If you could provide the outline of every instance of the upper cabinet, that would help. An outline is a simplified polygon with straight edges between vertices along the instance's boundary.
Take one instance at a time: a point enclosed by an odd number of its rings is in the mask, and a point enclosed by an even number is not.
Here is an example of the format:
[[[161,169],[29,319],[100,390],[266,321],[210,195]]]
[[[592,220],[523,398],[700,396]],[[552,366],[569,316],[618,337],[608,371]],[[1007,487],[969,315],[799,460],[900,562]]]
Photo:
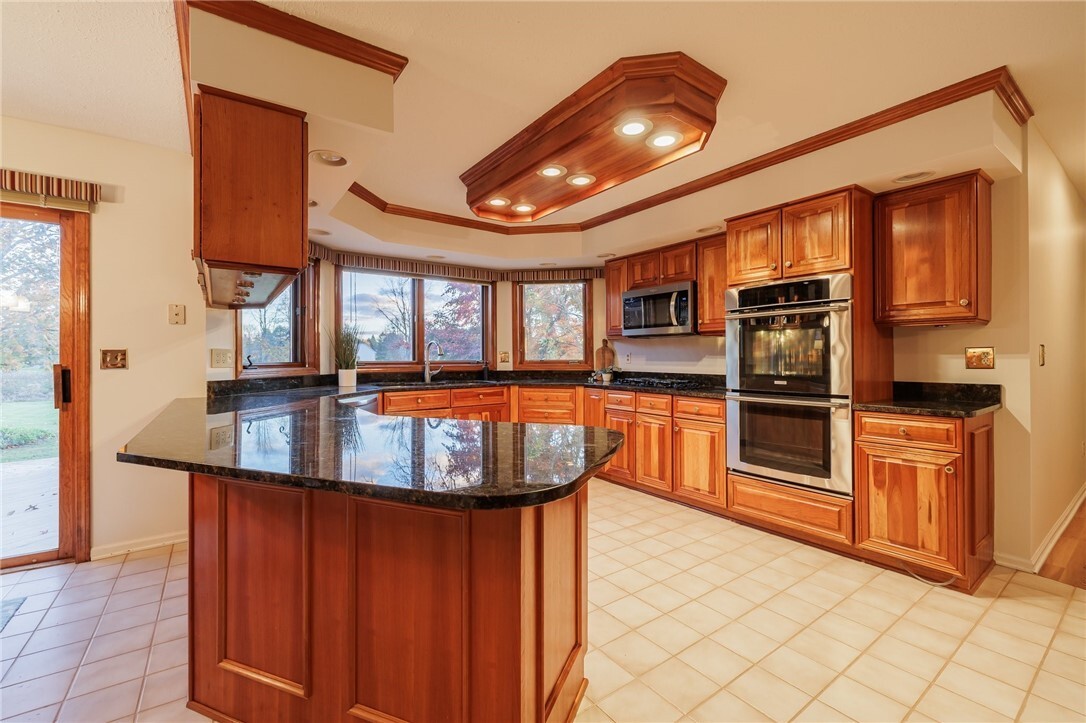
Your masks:
[[[727,246],[727,277],[729,285],[738,285],[780,278],[781,224],[781,211],[776,209],[768,212],[763,212],[730,220],[726,223],[729,242]]]
[[[664,284],[691,280],[695,280],[696,270],[696,250],[693,241],[676,246],[669,247],[660,251],[660,283]]]
[[[606,336],[611,337],[623,336],[623,309],[622,294],[628,290],[627,261],[624,257],[605,263],[604,271],[606,294]]]
[[[660,251],[653,251],[632,256],[627,259],[628,279],[628,289],[633,289],[654,286],[660,282]]]
[[[697,308],[698,332],[704,335],[723,335],[725,330],[724,292],[727,287],[727,252],[726,233],[697,240],[697,284],[698,304]]]
[[[876,321],[891,325],[941,325],[955,323],[987,323],[991,317],[991,179],[978,171],[882,195],[875,203]]]

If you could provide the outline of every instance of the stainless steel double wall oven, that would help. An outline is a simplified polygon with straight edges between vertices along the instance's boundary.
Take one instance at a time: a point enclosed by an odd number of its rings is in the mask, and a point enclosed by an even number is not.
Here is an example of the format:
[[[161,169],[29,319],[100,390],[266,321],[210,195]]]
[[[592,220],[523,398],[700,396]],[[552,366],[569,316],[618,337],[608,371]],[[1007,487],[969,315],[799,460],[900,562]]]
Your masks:
[[[727,353],[727,452],[729,468],[751,476],[852,496],[852,277],[847,273],[792,279],[725,291]]]

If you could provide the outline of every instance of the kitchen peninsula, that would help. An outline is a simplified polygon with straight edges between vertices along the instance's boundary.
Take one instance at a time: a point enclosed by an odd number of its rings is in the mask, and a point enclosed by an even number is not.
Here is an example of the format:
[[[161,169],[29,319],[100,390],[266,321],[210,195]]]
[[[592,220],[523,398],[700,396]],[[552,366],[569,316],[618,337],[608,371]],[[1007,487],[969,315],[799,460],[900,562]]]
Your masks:
[[[117,454],[120,461],[190,472],[190,707],[220,720],[571,720],[585,690],[584,659],[587,643],[587,481],[622,445],[621,434],[597,427],[502,423],[375,414],[377,395],[325,387],[215,399],[177,399]]]

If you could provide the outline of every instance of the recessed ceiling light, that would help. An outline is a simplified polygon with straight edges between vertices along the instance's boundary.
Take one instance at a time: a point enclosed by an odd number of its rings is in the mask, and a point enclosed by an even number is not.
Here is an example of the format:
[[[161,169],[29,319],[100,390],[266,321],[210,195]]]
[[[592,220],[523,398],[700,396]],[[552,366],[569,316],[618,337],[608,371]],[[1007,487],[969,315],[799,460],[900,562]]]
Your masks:
[[[327,230],[318,228],[308,228],[308,235],[319,236],[326,236],[331,235],[331,232]]]
[[[659,148],[665,148],[673,146],[680,142],[683,137],[680,133],[673,131],[662,131],[651,136],[646,142],[650,147]]]
[[[507,198],[501,197],[493,197],[488,200],[486,204],[497,207],[502,207],[507,206],[510,202]]]
[[[446,257],[442,255],[427,255],[426,258],[434,260],[444,260]]]
[[[616,254],[612,253],[602,253],[597,255],[597,258],[611,258],[615,257]]]
[[[348,160],[343,156],[335,151],[327,150],[315,150],[310,152],[310,158],[322,164],[333,167],[341,167],[348,165]]]
[[[530,213],[536,209],[536,206],[526,203],[520,203],[522,204],[517,204],[512,207],[515,212],[520,213]]]
[[[935,175],[935,171],[921,171],[903,175],[894,179],[893,178],[893,183],[902,184],[912,183],[929,178]]]
[[[577,186],[586,186],[592,184],[596,179],[595,177],[589,174],[575,174],[566,179],[569,184]]]
[[[722,230],[722,226],[718,225],[714,225],[697,229],[696,232],[700,234],[711,233],[717,232]]]
[[[313,200],[309,200],[307,205],[311,208],[316,207],[319,205],[317,201]]]
[[[642,135],[652,129],[653,125],[650,121],[640,118],[630,118],[623,121],[613,129],[619,136],[634,137]]]
[[[537,173],[540,175],[545,177],[556,178],[560,177],[566,174],[567,170],[565,167],[556,164],[552,164],[540,169]]]
[[[540,263],[540,266],[545,267],[553,267],[557,265],[555,262],[542,262],[544,263]]]

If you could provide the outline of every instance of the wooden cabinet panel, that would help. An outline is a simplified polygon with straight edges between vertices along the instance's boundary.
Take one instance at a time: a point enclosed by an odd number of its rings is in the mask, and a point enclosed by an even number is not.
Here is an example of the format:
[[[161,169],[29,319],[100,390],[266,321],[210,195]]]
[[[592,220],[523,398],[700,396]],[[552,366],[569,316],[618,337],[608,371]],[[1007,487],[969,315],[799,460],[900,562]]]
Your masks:
[[[584,405],[583,424],[586,426],[605,427],[605,390],[597,388],[591,388],[585,387],[584,392],[585,398]]]
[[[959,479],[962,467],[960,454],[918,450],[858,443],[856,449],[857,547],[884,554],[934,570],[960,575],[958,514],[960,499]]]
[[[521,387],[519,390],[518,417],[517,421],[523,423],[578,424],[578,389],[573,387]]]
[[[988,322],[991,315],[991,229],[990,180],[977,172],[934,183],[882,195],[875,203],[876,296],[876,320],[882,324],[911,325]]]
[[[848,270],[851,266],[850,201],[850,190],[787,206],[782,209],[782,261],[784,277],[802,276]]]
[[[741,519],[757,523],[774,530],[823,543],[832,543],[837,547],[851,545],[853,539],[852,502],[838,497],[729,474],[727,496],[728,512]]]
[[[537,405],[544,404],[552,406],[574,406],[576,402],[576,389],[563,387],[545,387],[535,388],[521,387],[519,391],[520,405]]]
[[[723,422],[725,418],[725,404],[724,400],[719,399],[688,397],[674,397],[674,416],[706,421],[716,421]]]
[[[665,394],[652,394],[639,392],[636,397],[637,401],[636,411],[640,413],[645,413],[671,416],[673,396]]]
[[[452,407],[503,404],[508,402],[509,387],[503,386],[499,387],[455,389],[450,390]]]
[[[494,422],[510,422],[510,410],[508,404],[484,404],[478,405],[454,407],[450,411],[450,416],[455,419]]]
[[[635,442],[635,481],[639,484],[670,491],[672,478],[672,431],[670,418],[652,415],[636,414]]]
[[[385,392],[384,397],[383,409],[385,414],[392,415],[404,411],[430,409],[447,408],[451,406],[450,390],[422,390],[414,392]]]
[[[571,424],[576,424],[575,410],[571,407],[566,408],[521,404],[519,411],[519,423]]]
[[[206,261],[300,272],[308,263],[306,170],[307,166],[306,126],[303,114],[204,92],[198,96],[199,118],[196,170],[197,190],[197,256]]]
[[[660,252],[652,251],[627,258],[628,278],[628,285],[630,289],[653,286],[660,282]]]
[[[696,271],[696,254],[695,245],[693,242],[667,248],[660,252],[660,274],[659,279],[660,283],[670,283],[695,279]]]
[[[857,417],[857,440],[905,445],[916,447],[961,451],[961,421],[954,419],[882,414],[865,412],[858,412]]]
[[[726,450],[725,428],[723,424],[681,419],[674,419],[673,434],[674,444],[673,448],[674,466],[673,489],[676,495],[716,505],[721,509],[725,508],[726,478]]]
[[[608,478],[618,481],[630,482],[634,481],[636,437],[634,432],[636,427],[636,414],[631,411],[605,408],[605,426],[624,435],[625,439],[624,443],[612,458],[605,469]]]
[[[415,410],[404,410],[392,412],[385,411],[387,416],[397,416],[432,419],[440,419],[453,417],[453,412],[452,408],[446,407],[444,408],[423,409]]]
[[[605,398],[605,406],[608,408],[632,410],[636,409],[636,393],[624,391],[607,391]]]
[[[727,252],[726,235],[722,234],[697,241],[697,285],[698,303],[697,314],[699,334],[723,334],[725,329],[724,294],[728,284],[727,271]]]
[[[781,242],[781,213],[779,208],[771,211],[729,220],[727,224],[727,283],[732,286],[780,278],[781,274],[780,262]]]
[[[622,294],[630,288],[627,276],[627,259],[618,259],[605,263],[604,272],[606,295],[606,336],[611,337],[621,337],[623,330],[623,313]]]

